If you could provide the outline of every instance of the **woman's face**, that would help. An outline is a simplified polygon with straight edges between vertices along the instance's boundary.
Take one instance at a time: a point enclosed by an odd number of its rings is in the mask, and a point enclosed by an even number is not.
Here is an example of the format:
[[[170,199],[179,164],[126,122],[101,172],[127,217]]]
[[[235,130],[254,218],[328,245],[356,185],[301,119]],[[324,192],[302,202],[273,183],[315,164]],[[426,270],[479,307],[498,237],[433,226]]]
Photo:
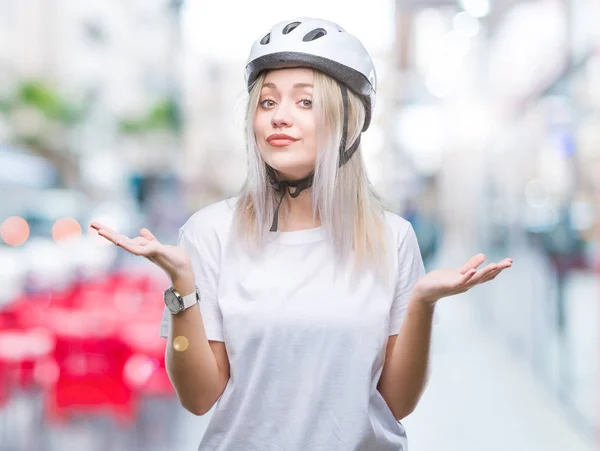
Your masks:
[[[268,72],[264,80],[254,121],[253,128],[262,158],[270,166],[276,170],[281,178],[287,180],[297,180],[306,177],[314,170],[317,151],[316,121],[312,107],[313,79],[313,71],[305,68],[276,69]]]

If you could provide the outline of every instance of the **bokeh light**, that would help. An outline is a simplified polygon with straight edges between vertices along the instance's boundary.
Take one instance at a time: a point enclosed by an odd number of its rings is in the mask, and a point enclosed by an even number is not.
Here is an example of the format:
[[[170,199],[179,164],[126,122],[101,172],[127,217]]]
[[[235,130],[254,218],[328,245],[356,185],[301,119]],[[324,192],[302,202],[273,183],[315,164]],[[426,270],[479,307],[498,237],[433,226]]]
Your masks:
[[[186,337],[182,336],[178,336],[173,339],[173,347],[176,351],[183,352],[188,349],[189,343]]]
[[[157,361],[141,354],[135,354],[129,358],[125,365],[123,375],[128,384],[133,388],[138,388],[144,385],[148,380],[156,371],[159,366]]]
[[[17,216],[12,216],[3,221],[0,227],[0,235],[6,244],[13,246],[19,246],[25,243],[29,237],[30,229],[26,220]]]
[[[81,237],[82,232],[81,227],[78,221],[72,218],[61,218],[54,223],[52,230],[52,235],[53,239],[57,242],[62,241],[69,239],[73,239]]]

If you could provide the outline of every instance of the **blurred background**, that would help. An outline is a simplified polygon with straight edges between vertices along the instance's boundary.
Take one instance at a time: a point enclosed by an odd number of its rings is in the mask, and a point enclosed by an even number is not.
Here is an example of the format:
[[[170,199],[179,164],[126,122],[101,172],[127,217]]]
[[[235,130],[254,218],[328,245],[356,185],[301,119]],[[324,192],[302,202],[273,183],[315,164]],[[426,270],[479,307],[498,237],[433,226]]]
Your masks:
[[[335,21],[362,40],[374,58],[380,80],[374,122],[362,140],[370,178],[391,209],[413,223],[427,269],[461,265],[472,254],[483,251],[491,262],[512,256],[515,265],[492,282],[439,303],[441,321],[434,331],[432,379],[418,409],[405,420],[411,451],[598,450],[599,401],[597,387],[600,251],[598,247],[600,190],[600,4],[598,0],[372,0],[368,3],[304,0],[301,6],[268,0],[217,3],[177,0],[0,0],[0,450],[196,450],[212,412],[197,418],[180,407],[164,371],[164,340],[158,336],[167,278],[150,263],[107,244],[87,226],[94,218],[132,237],[146,226],[162,241],[175,244],[178,227],[199,208],[237,193],[244,180],[246,164],[243,139],[244,65],[251,44],[277,21],[311,15]]]

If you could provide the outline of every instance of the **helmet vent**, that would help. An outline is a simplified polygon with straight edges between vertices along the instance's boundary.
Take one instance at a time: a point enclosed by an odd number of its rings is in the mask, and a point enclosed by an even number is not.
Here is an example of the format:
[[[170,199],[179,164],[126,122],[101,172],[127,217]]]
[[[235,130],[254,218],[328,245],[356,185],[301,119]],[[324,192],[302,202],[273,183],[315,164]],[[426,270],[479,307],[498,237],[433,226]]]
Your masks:
[[[282,32],[285,36],[286,35],[292,31],[302,23],[297,21],[296,22],[288,23],[290,24],[286,25]]]
[[[269,33],[263,37],[260,42],[261,45],[265,45],[269,43],[270,41],[270,33]]]
[[[321,28],[316,28],[305,35],[302,40],[305,42],[308,42],[313,41],[326,35],[327,33],[325,29]]]

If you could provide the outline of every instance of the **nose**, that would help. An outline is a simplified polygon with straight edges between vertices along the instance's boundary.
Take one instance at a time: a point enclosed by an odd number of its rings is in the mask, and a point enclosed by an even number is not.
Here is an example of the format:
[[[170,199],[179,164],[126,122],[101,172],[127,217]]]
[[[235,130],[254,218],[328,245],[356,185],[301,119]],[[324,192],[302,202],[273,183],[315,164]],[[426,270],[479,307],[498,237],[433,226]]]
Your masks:
[[[273,128],[277,128],[290,127],[293,123],[291,115],[285,105],[280,104],[273,110],[273,114],[271,122]]]

